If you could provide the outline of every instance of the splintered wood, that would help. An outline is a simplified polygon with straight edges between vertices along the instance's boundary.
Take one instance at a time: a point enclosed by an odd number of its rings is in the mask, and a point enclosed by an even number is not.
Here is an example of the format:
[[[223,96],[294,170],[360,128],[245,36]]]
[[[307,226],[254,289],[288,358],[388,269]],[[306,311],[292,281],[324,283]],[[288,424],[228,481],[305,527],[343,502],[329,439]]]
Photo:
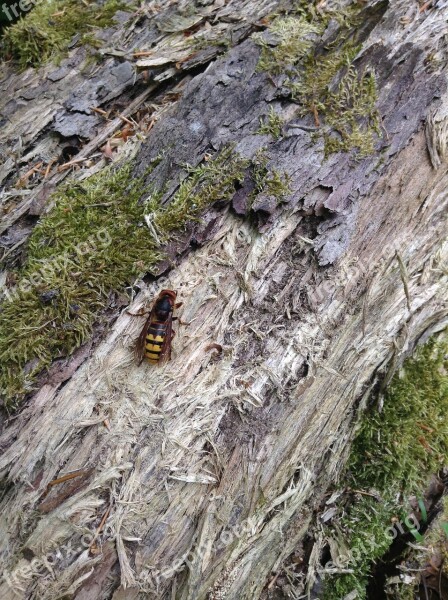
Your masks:
[[[263,149],[268,152],[268,167],[288,177],[291,193],[279,204],[266,196],[259,212],[247,201],[252,191],[246,180],[239,187],[239,216],[229,206],[210,209],[197,229],[203,238],[188,238],[171,271],[144,287],[128,309],[138,315],[164,288],[176,290],[181,303],[171,361],[161,368],[136,364],[133,351],[143,320],[123,310],[102,340],[74,366],[67,381],[48,381],[1,433],[0,472],[4,480],[0,509],[0,548],[4,573],[0,594],[2,600],[30,599],[49,600],[60,597],[130,600],[134,598],[256,600],[306,533],[314,511],[343,467],[353,437],[356,418],[377,382],[386,381],[423,335],[445,327],[448,321],[446,118],[448,103],[445,63],[427,61],[429,52],[446,52],[444,2],[419,6],[402,0],[389,3],[367,3],[372,21],[357,60],[377,72],[383,136],[375,154],[359,161],[342,152],[325,159],[323,142],[312,139],[313,113],[300,128],[285,128],[285,137],[276,141],[255,132],[281,87],[273,88],[272,78],[257,70],[260,47],[246,39],[191,79],[178,102],[155,123],[137,154],[137,175],[158,155],[165,158],[151,176],[167,183],[166,203],[178,187],[186,160],[195,167],[209,153],[235,141],[235,151],[253,161]],[[54,107],[44,94],[32,110],[18,113],[16,125],[36,119],[42,129],[54,119]],[[177,21],[167,19],[157,34],[183,37],[176,31],[187,12]],[[237,3],[199,3],[230,11]],[[172,66],[182,53],[158,57]],[[148,65],[157,58],[156,53],[138,59]],[[319,568],[317,549],[309,570]],[[293,121],[295,105],[284,108]],[[29,198],[20,199],[22,213]],[[246,3],[256,13],[257,2]]]

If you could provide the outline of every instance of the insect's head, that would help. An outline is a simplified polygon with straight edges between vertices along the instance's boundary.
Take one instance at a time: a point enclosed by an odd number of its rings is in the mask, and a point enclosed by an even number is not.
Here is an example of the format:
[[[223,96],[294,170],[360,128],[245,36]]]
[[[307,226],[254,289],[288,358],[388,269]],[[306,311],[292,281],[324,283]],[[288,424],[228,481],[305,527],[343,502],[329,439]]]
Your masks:
[[[159,297],[160,299],[162,296],[166,296],[170,298],[174,302],[176,298],[177,294],[177,291],[168,289],[165,289],[160,292]]]

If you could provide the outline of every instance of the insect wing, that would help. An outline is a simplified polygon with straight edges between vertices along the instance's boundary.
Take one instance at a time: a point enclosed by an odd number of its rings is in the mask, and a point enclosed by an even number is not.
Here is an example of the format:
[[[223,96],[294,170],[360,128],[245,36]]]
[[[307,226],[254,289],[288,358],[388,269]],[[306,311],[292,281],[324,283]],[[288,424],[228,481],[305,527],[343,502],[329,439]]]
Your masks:
[[[171,356],[171,343],[173,335],[172,328],[172,314],[171,312],[166,322],[166,331],[165,338],[162,345],[161,350],[159,361],[159,365],[164,364],[170,360]]]
[[[153,307],[139,336],[135,348],[135,353],[138,363],[140,365],[145,356],[146,336],[151,323],[154,318],[154,309]]]

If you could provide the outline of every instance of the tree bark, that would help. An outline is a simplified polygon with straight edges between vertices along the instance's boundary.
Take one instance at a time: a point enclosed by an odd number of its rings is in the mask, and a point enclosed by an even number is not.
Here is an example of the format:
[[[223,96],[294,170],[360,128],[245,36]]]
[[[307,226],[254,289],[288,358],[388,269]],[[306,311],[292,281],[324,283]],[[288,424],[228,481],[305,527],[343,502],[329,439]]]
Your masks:
[[[355,431],[357,418],[374,391],[380,393],[401,361],[422,339],[447,325],[447,176],[446,131],[448,105],[445,28],[448,2],[440,1],[419,13],[419,5],[399,0],[388,3],[368,2],[358,29],[363,45],[354,62],[358,71],[375,70],[382,134],[372,155],[362,158],[343,152],[325,158],[323,140],[312,137],[313,118],[297,118],[296,105],[284,96],[281,79],[257,70],[261,47],[247,35],[264,26],[257,20],[275,8],[274,2],[202,3],[210,14],[198,22],[225,22],[238,31],[227,54],[217,58],[216,45],[191,58],[180,50],[168,56],[161,41],[180,34],[147,28],[145,43],[162,38],[144,69],[168,61],[148,88],[127,78],[101,100],[163,97],[186,76],[180,98],[162,114],[137,151],[135,175],[140,175],[157,155],[164,158],[147,179],[153,186],[168,182],[164,198],[168,204],[185,174],[183,163],[199,164],[207,155],[234,143],[234,152],[252,161],[264,147],[269,167],[289,178],[290,192],[281,204],[261,193],[250,207],[244,182],[230,206],[212,206],[196,230],[194,250],[192,229],[172,253],[173,265],[136,297],[129,310],[136,312],[163,288],[178,289],[183,325],[177,326],[172,361],[159,370],[135,363],[132,350],[143,321],[124,312],[64,384],[48,380],[20,413],[5,425],[1,438],[0,471],[4,479],[0,526],[5,581],[0,586],[0,598],[132,599],[138,597],[251,600],[261,597],[268,580],[304,538],[326,491],[342,471]],[[99,119],[67,102],[74,88],[94,85],[78,71],[78,50],[69,58],[74,69],[59,79],[50,68],[2,79],[2,109],[16,102],[16,116],[1,134],[6,147],[18,130],[28,149],[22,159],[28,166],[35,144],[45,145],[59,131],[58,153],[68,132],[90,140],[79,152],[83,159],[105,142],[120,118],[99,129]],[[18,201],[4,220],[10,247],[28,236],[23,219],[37,198],[63,180],[65,169],[20,195],[13,187],[18,174],[12,157],[1,168],[6,194],[17,194]],[[255,133],[270,105],[279,110],[285,123],[281,139]],[[96,90],[116,69],[115,57],[100,64]],[[53,487],[42,497],[52,479],[80,468],[80,476]],[[311,586],[320,555],[317,543],[303,587]],[[16,90],[35,89],[33,99],[23,102]],[[104,520],[103,529],[86,547],[82,536],[99,530]],[[128,38],[142,34],[134,21]]]

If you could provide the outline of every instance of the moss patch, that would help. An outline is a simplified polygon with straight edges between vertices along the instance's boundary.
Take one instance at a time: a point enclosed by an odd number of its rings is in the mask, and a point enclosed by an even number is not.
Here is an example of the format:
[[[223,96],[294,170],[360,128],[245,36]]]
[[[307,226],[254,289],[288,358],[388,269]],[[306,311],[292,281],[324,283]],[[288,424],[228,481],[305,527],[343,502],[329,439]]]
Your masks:
[[[89,32],[94,28],[100,28],[109,26],[113,24],[113,17],[118,10],[125,10],[130,8],[120,0],[107,0],[103,3],[85,3],[81,0],[38,0],[34,8],[13,25],[7,28],[2,38],[1,49],[2,58],[14,58],[21,70],[31,66],[36,67],[49,61],[57,62],[66,54],[70,42],[77,33],[83,36],[84,43],[96,43],[95,38]]]
[[[253,37],[257,44],[261,46],[261,53],[258,65],[258,70],[267,71],[276,75],[286,72],[292,73],[300,60],[305,57],[314,45],[317,35],[323,33],[324,25],[322,22],[311,23],[308,18],[304,17],[287,16],[275,19],[269,28],[269,32],[274,39],[275,45],[274,47],[267,38],[261,34],[254,34]]]
[[[415,356],[407,360],[402,370],[394,377],[385,399],[383,411],[371,410],[363,419],[361,428],[352,448],[345,484],[353,489],[380,495],[381,501],[367,494],[355,496],[354,503],[344,507],[342,517],[326,530],[331,538],[335,531],[341,533],[350,547],[352,558],[349,566],[355,572],[325,579],[324,600],[339,600],[355,589],[360,599],[365,598],[367,581],[372,561],[383,555],[390,546],[391,540],[389,528],[393,519],[404,519],[409,511],[407,500],[410,494],[421,495],[428,481],[428,476],[438,471],[448,460],[448,423],[446,417],[448,410],[448,340],[446,336],[437,341],[433,340],[417,351]]]
[[[430,528],[425,534],[423,539],[413,547],[408,548],[400,564],[400,569],[403,573],[402,579],[396,576],[388,580],[385,587],[388,600],[418,600],[425,597],[432,600],[443,600],[447,597],[443,590],[447,590],[448,578],[448,532],[444,530],[448,522],[448,514],[446,508],[441,515],[435,519]],[[431,593],[425,596],[425,589]],[[436,589],[443,594],[434,593]]]
[[[17,284],[14,290],[10,290],[0,309],[0,388],[3,399],[9,407],[17,406],[26,393],[32,391],[37,375],[55,359],[70,354],[88,338],[94,325],[116,291],[121,291],[135,279],[153,269],[161,258],[160,244],[165,242],[192,220],[197,218],[206,206],[218,200],[229,200],[235,190],[235,181],[242,182],[247,163],[227,148],[214,159],[191,170],[168,206],[161,205],[161,193],[153,193],[143,185],[143,179],[131,180],[132,166],[110,167],[82,182],[72,182],[57,191],[55,206],[35,228],[29,241],[27,262],[21,270],[15,273]],[[140,201],[143,195],[149,196],[145,202]]]
[[[192,220],[196,219],[206,206],[219,200],[229,200],[235,192],[235,182],[243,183],[244,173],[249,164],[248,160],[242,159],[239,155],[234,153],[232,145],[220,152],[217,158],[194,168],[188,168],[189,176],[181,183],[178,191],[170,203],[166,208],[160,208],[158,194],[150,201],[148,207],[154,216],[154,224],[162,236],[162,240],[166,241],[167,235]]]
[[[258,194],[264,194],[270,196],[274,196],[279,204],[291,193],[290,178],[287,173],[282,173],[276,169],[268,169],[269,158],[263,149],[257,152],[252,162],[252,175],[255,185],[255,189],[252,198],[253,201]]]
[[[269,36],[258,34],[253,37],[261,48],[258,70],[267,71],[274,75],[286,74],[284,85],[290,89],[292,99],[299,104],[298,116],[312,114],[318,135],[324,138],[326,156],[334,152],[355,149],[360,157],[373,153],[376,136],[380,133],[379,116],[376,106],[377,93],[374,73],[370,72],[357,72],[352,63],[360,48],[355,42],[351,33],[356,28],[359,11],[356,7],[340,12],[317,13],[310,4],[306,9],[301,9],[299,16],[278,17],[269,28]],[[316,40],[324,31],[330,19],[336,20],[340,28],[338,37],[326,47],[319,47]]]
[[[324,133],[326,155],[340,151],[357,150],[360,156],[366,156],[374,152],[374,143],[376,136],[380,133],[378,112],[376,108],[377,91],[374,74],[369,72],[358,73],[351,63],[359,49],[348,44],[346,48],[338,53],[318,57],[310,55],[305,62],[305,69],[300,79],[289,83],[293,98],[301,104],[299,114],[304,117],[307,112],[313,114],[316,125],[320,126],[322,121],[326,126]]]
[[[358,485],[365,487],[369,485],[381,490],[393,489],[404,494],[416,493],[424,483],[428,473],[435,473],[446,463],[448,456],[448,421],[446,417],[448,413],[448,343],[446,339],[437,343],[433,341],[417,352],[415,357],[409,359],[401,371],[396,375],[386,396],[382,413],[373,410],[364,420],[360,431],[354,443],[349,468]]]
[[[261,121],[259,129],[257,133],[261,134],[261,135],[265,134],[272,135],[273,139],[277,140],[282,136],[283,120],[281,116],[275,111],[273,107],[270,107],[268,115]]]

